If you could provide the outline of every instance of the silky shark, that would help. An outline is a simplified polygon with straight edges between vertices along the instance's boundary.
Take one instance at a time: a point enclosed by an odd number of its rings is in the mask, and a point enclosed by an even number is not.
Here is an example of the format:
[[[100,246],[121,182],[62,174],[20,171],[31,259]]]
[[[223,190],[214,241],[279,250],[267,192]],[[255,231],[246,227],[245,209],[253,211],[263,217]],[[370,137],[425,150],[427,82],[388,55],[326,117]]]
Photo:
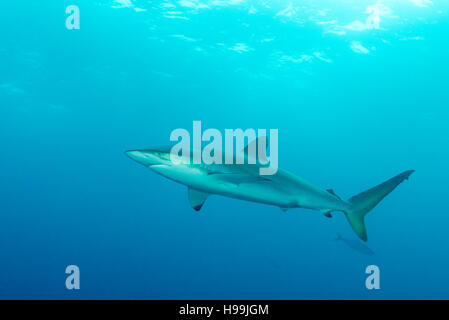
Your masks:
[[[412,174],[414,170],[405,171],[375,187],[346,200],[341,199],[332,189],[324,190],[285,170],[279,169],[274,175],[264,176],[259,174],[260,163],[252,164],[193,164],[191,160],[193,154],[200,151],[191,150],[189,159],[182,159],[175,164],[172,160],[171,147],[154,148],[124,151],[127,156],[155,172],[167,178],[187,186],[189,202],[193,209],[199,211],[210,194],[214,194],[276,206],[285,211],[294,208],[304,208],[318,210],[328,218],[332,218],[331,212],[343,212],[352,228],[360,239],[367,242],[367,233],[364,218],[379,202]],[[248,145],[242,152],[244,157],[248,157]],[[251,143],[257,143],[257,139]]]

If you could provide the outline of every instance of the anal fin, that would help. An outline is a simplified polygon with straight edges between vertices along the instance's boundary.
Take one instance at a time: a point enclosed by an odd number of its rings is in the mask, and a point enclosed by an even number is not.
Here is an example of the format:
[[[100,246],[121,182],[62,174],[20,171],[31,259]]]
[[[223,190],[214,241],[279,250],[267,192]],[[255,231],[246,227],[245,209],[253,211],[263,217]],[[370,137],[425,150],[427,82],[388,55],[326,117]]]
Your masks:
[[[333,216],[331,215],[331,211],[333,210],[320,210],[323,214],[324,216],[328,218],[332,218]]]

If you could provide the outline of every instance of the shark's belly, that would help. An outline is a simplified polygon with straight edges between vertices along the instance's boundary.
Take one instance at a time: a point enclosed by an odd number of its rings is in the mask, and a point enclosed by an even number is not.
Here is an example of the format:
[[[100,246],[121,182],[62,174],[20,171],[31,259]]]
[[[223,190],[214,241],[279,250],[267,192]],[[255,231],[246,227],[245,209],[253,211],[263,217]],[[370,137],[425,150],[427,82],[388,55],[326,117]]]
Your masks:
[[[152,170],[168,178],[194,188],[208,193],[221,195],[234,198],[273,205],[283,207],[293,207],[297,206],[294,196],[286,192],[272,181],[265,181],[263,180],[254,182],[242,181],[224,181],[213,174],[210,175],[201,170],[194,171],[191,167],[187,170],[182,167],[176,168],[160,165],[162,166],[151,166]]]
[[[287,208],[288,207],[295,207],[297,204],[293,196],[284,192],[278,188],[271,182],[246,183],[237,184],[227,183],[219,183],[213,182],[205,188],[202,187],[204,191],[234,198],[256,202],[268,204]]]
[[[284,208],[291,208],[300,207],[319,210],[343,210],[346,208],[344,202],[327,192],[319,189],[308,183],[297,178],[293,179],[285,175],[274,177],[266,180],[249,175],[236,175],[242,177],[229,179],[234,174],[210,174],[199,167],[155,165],[150,168],[156,172],[170,179],[202,191],[212,194],[217,194],[229,197],[278,206]]]

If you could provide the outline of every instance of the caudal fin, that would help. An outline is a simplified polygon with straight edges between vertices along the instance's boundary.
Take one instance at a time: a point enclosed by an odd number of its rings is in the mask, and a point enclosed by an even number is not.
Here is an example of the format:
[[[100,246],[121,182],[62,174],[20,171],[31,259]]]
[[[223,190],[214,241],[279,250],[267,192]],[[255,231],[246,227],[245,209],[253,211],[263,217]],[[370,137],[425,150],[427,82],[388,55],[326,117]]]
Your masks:
[[[367,234],[364,219],[368,212],[374,208],[379,202],[405,180],[407,180],[414,171],[415,170],[410,170],[404,172],[381,184],[373,188],[363,192],[349,199],[351,205],[350,209],[346,212],[346,216],[352,228],[362,241],[367,241]]]

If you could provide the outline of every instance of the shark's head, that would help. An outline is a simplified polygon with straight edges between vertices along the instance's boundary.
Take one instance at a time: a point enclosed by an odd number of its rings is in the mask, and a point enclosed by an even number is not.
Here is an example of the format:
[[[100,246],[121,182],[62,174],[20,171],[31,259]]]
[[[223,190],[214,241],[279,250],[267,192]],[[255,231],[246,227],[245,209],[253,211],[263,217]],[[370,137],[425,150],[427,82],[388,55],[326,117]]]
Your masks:
[[[172,153],[170,147],[158,147],[160,148],[155,148],[132,150],[125,151],[125,154],[130,158],[157,173],[168,178],[187,185],[193,185],[198,184],[197,178],[204,173],[200,170],[191,168],[190,166],[183,157]]]
[[[130,158],[143,165],[147,167],[158,165],[171,165],[172,163],[170,159],[170,150],[166,148],[153,148],[149,149],[129,150],[124,152]]]

